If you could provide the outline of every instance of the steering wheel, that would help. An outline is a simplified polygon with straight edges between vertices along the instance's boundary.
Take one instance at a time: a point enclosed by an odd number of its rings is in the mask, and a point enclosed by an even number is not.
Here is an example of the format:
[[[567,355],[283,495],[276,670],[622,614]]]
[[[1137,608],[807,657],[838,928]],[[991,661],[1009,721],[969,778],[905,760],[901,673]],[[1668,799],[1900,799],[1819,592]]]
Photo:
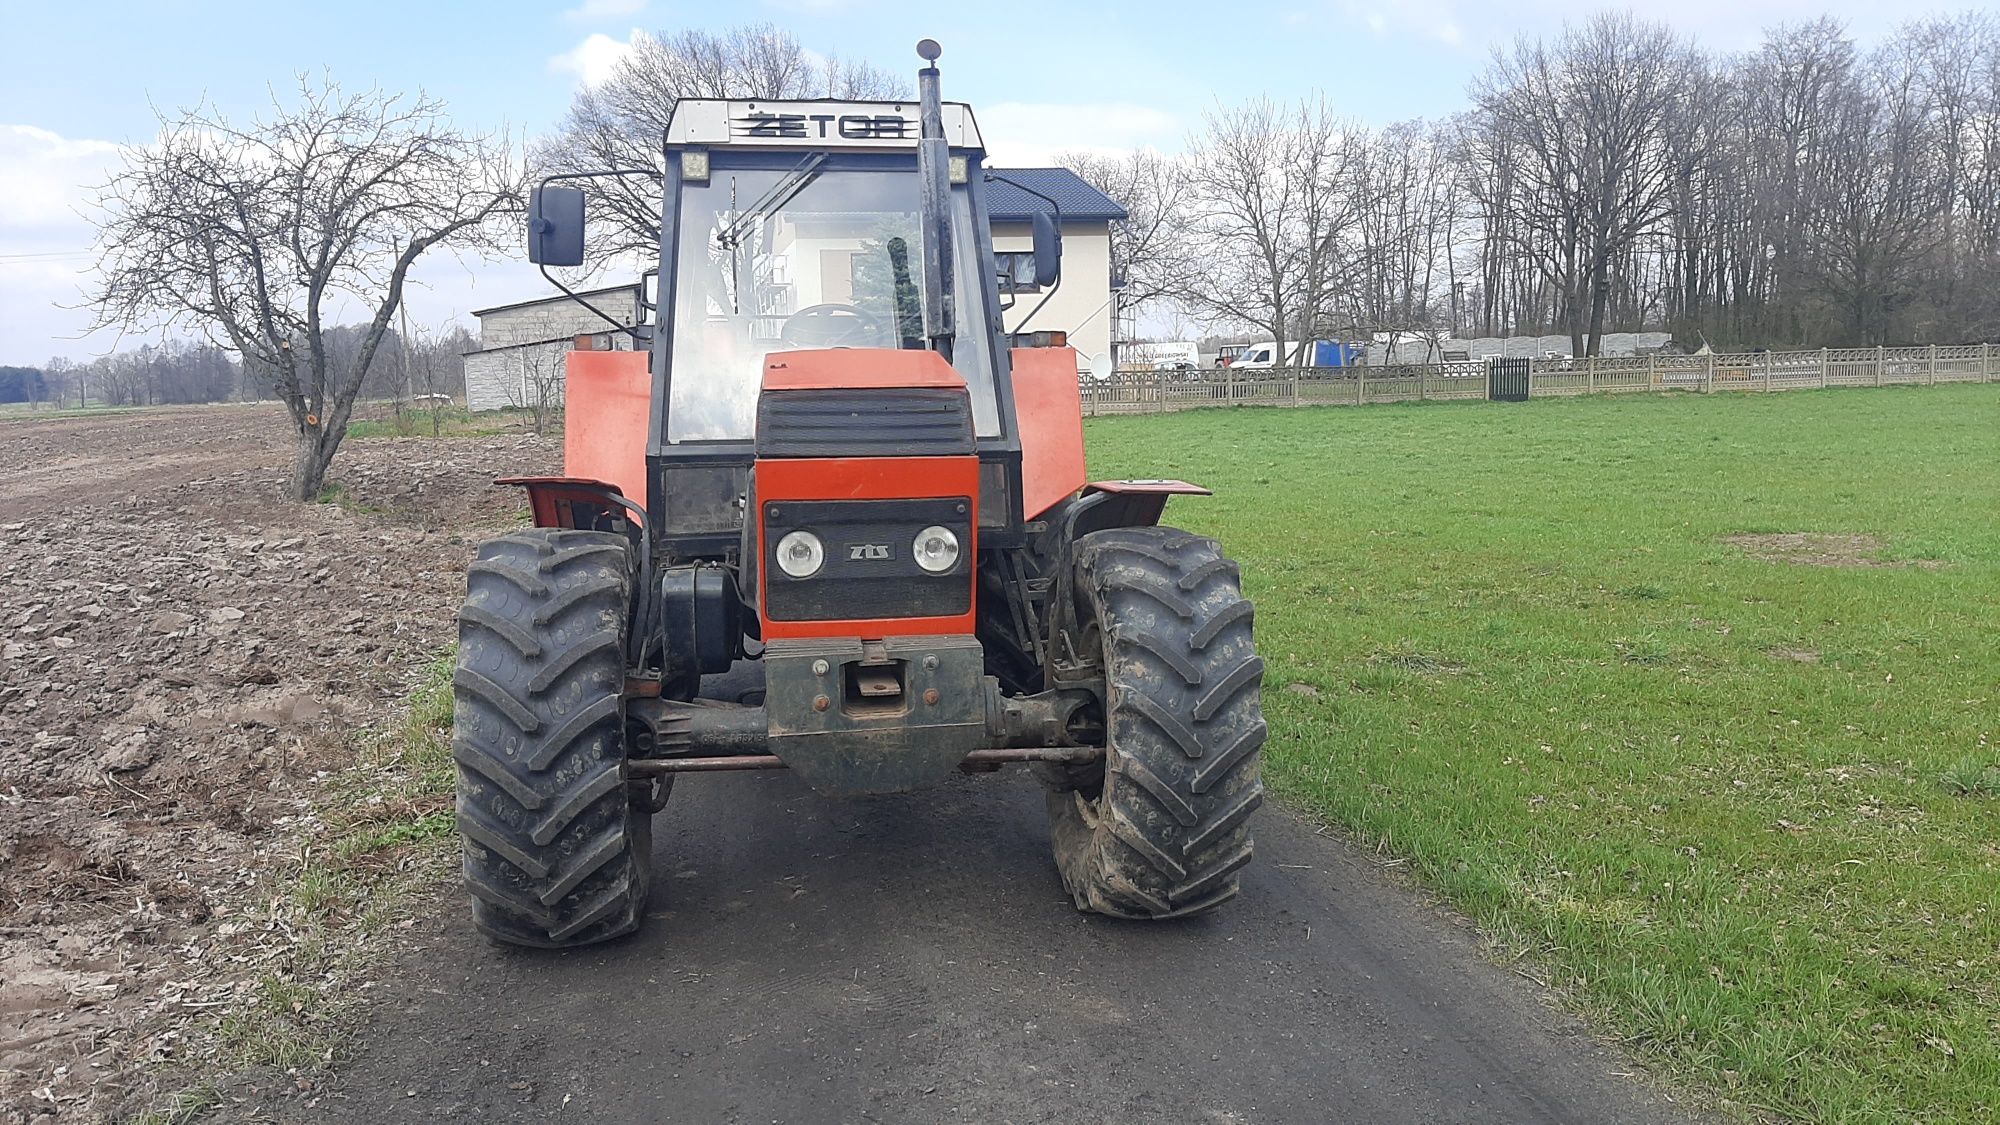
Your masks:
[[[821,303],[802,308],[788,317],[780,328],[780,341],[795,348],[868,347],[894,347],[896,342],[887,324],[879,317],[853,305],[840,303]]]

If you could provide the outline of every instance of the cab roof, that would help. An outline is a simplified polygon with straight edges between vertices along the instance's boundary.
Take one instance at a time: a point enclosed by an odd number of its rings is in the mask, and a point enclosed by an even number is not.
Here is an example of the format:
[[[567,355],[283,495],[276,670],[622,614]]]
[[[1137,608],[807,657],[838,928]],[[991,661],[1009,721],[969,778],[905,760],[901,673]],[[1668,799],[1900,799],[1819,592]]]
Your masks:
[[[915,100],[905,101],[683,99],[675,104],[666,131],[667,146],[752,147],[855,150],[916,149],[920,136],[920,106]],[[970,106],[948,101],[941,106],[944,136],[952,149],[983,151],[983,142]]]

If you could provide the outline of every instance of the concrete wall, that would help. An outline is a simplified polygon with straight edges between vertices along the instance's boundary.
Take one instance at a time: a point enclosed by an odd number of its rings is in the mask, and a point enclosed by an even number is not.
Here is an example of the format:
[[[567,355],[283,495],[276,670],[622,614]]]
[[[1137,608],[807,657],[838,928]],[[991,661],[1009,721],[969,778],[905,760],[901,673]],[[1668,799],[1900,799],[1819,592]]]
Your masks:
[[[597,334],[599,346],[628,351],[632,345],[629,335],[609,330],[602,319],[566,297],[558,296],[548,300],[490,310],[479,315],[481,350],[464,356],[468,410],[481,411],[531,405],[543,396],[561,401],[564,359],[576,334]],[[610,315],[632,321],[637,315],[637,288],[626,287],[585,297]]]
[[[1065,331],[1070,341],[1086,370],[1096,356],[1110,357],[1112,332],[1110,235],[1108,223],[1064,223],[1062,276],[1059,288],[1027,327],[1032,331]],[[1027,223],[995,223],[991,229],[995,254],[1032,250],[1032,227]],[[1014,307],[1005,313],[1003,320],[1006,330],[1012,333],[1046,293],[1017,293]]]
[[[1443,363],[1442,353],[1465,351],[1473,362],[1497,356],[1530,358],[1569,355],[1574,345],[1568,335],[1524,336],[1497,338],[1441,339],[1434,347],[1428,339],[1412,334],[1399,336],[1393,348],[1380,338],[1368,347],[1368,362],[1372,365]],[[1671,334],[1663,332],[1608,332],[1601,339],[1601,354],[1607,358],[1619,358],[1660,351],[1671,343]]]

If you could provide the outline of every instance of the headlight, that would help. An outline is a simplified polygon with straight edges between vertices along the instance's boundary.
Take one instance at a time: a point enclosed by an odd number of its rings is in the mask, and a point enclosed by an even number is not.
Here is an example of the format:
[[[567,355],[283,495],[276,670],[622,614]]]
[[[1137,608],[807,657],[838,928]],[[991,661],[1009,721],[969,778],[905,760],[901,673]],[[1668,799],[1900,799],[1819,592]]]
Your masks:
[[[942,573],[951,569],[958,560],[960,547],[957,537],[949,528],[933,525],[918,533],[913,542],[914,557],[920,567],[931,573]]]
[[[784,573],[795,578],[809,577],[818,571],[824,563],[824,551],[822,542],[812,533],[804,531],[792,531],[781,537],[776,550],[777,564]]]

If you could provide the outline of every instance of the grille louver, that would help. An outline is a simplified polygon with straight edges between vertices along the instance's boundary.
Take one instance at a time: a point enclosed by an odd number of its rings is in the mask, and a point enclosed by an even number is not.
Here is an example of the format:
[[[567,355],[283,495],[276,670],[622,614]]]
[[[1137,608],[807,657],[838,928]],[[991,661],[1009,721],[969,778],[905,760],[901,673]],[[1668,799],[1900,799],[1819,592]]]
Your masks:
[[[757,452],[760,457],[932,456],[971,454],[976,450],[968,396],[963,390],[943,388],[906,388],[902,389],[831,389],[772,391],[761,396],[758,409]]]

